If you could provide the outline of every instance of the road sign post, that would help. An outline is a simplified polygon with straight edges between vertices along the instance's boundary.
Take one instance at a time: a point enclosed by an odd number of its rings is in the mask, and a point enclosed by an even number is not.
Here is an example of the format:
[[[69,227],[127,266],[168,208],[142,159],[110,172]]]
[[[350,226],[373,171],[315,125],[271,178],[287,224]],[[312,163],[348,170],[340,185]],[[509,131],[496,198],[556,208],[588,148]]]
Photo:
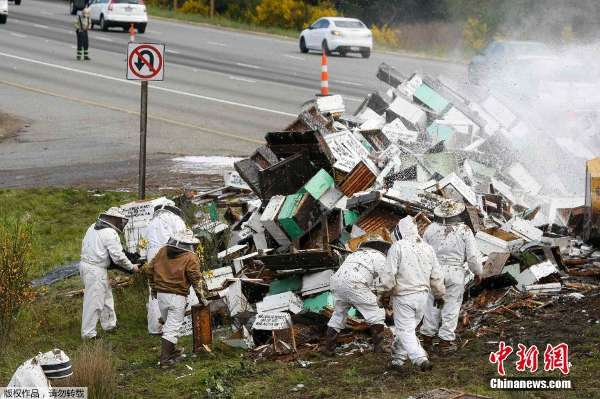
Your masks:
[[[148,90],[148,81],[162,81],[164,78],[164,44],[136,43],[131,42],[128,44],[127,61],[127,80],[141,80],[140,109],[140,139],[139,162],[139,199],[145,199],[146,158],[147,124]]]
[[[141,81],[141,99],[140,122],[140,142],[139,165],[139,185],[138,189],[139,195],[139,199],[145,199],[145,188],[146,166],[146,149],[147,127],[147,114],[148,92],[148,81]]]

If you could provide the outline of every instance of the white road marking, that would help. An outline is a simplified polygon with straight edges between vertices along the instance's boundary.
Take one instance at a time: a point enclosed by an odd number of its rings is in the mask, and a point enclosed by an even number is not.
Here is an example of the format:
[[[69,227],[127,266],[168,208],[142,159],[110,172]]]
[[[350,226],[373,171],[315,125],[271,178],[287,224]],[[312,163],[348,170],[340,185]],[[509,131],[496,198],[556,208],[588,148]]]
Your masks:
[[[34,27],[45,29],[49,29],[49,27],[45,25],[39,24],[33,24]]]
[[[237,76],[229,76],[229,79],[233,80],[246,82],[249,83],[256,83],[256,80],[251,79]]]
[[[208,41],[207,44],[212,45],[224,47],[227,47],[227,44],[226,44],[212,41]]]
[[[114,40],[112,39],[101,36],[94,36],[94,40],[95,39],[102,41],[110,42],[114,42]]]
[[[157,85],[152,87],[152,90],[157,91],[161,91],[203,100],[215,102],[248,109],[281,115],[293,117],[298,115],[286,112],[237,102],[218,98],[200,95],[193,93],[172,89]],[[48,67],[71,72],[79,73],[85,75],[117,82],[139,86],[139,82],[114,77],[97,73],[45,62],[33,59],[18,56],[11,54],[0,52],[0,56],[1,56]]]
[[[168,49],[166,49],[166,52],[169,53],[178,54],[182,54],[179,52],[174,50]]]
[[[236,65],[243,67],[249,68],[252,69],[263,69],[259,66],[258,66],[250,64],[240,63],[236,63]]]
[[[12,32],[10,32],[11,35],[16,37],[23,38],[27,38],[28,36],[23,34]]]
[[[361,87],[364,85],[362,84],[348,81],[340,80],[334,80],[331,82],[338,83],[355,86]]]
[[[284,57],[291,58],[291,59],[304,61],[305,59],[303,57],[295,56],[287,54],[284,54]]]

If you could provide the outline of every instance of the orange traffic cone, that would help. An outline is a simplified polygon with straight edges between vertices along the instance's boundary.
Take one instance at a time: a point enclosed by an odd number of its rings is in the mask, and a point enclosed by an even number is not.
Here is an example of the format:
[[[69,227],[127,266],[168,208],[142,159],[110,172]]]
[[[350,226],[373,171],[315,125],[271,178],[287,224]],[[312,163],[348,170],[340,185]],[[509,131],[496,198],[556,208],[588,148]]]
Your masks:
[[[130,24],[129,32],[130,36],[130,42],[134,42],[135,40],[136,30],[134,26],[134,24]]]
[[[328,65],[327,56],[324,51],[322,54],[321,69],[321,90],[320,92],[321,96],[329,96],[329,88],[328,81],[329,77],[328,72]]]

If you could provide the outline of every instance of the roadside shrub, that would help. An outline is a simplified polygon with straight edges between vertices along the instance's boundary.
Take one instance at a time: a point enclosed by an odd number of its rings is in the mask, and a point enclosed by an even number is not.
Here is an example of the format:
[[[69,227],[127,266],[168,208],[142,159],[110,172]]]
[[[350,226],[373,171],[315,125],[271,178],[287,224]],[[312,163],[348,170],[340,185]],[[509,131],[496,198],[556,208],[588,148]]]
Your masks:
[[[316,19],[325,16],[333,16],[337,15],[337,11],[330,3],[324,2],[314,6],[307,4],[300,0],[261,0],[259,4],[255,7],[255,12],[252,17],[252,22],[259,25],[270,27],[280,27],[280,28],[301,30]]]
[[[309,16],[303,27],[315,21],[320,18],[324,17],[328,17],[337,16],[338,12],[334,6],[330,3],[326,2],[323,2],[318,5],[314,6],[308,6]]]
[[[33,299],[33,291],[29,283],[29,274],[32,267],[33,225],[29,217],[14,217],[0,216],[0,353],[14,325],[15,318],[22,306]]]
[[[569,25],[564,26],[561,32],[561,39],[563,43],[568,44],[572,42],[575,38],[573,28],[571,24],[567,24]]]
[[[380,29],[377,25],[372,25],[371,29],[374,41],[377,43],[390,46],[396,47],[400,47],[399,31],[391,28],[385,23]]]
[[[483,48],[486,44],[488,33],[488,27],[486,23],[474,17],[469,17],[466,22],[463,31],[463,37],[465,45],[474,50],[479,50]]]
[[[206,16],[208,16],[210,12],[209,5],[205,4],[205,2],[201,0],[187,0],[179,9],[179,11],[184,13],[199,14]]]
[[[83,343],[72,357],[73,371],[73,375],[68,379],[60,384],[64,386],[88,387],[88,399],[111,399],[116,397],[117,389],[117,379],[116,362],[114,354],[109,344],[105,343],[100,340]]]
[[[260,25],[275,27],[301,29],[307,18],[307,7],[303,2],[295,0],[262,0],[256,7],[253,22]]]

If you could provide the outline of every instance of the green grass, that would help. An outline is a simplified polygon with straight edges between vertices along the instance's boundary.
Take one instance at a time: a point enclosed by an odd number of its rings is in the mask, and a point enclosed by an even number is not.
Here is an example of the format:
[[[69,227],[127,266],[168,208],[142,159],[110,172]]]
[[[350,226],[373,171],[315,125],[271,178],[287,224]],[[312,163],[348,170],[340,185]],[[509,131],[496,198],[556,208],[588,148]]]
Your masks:
[[[311,351],[300,358],[315,362],[307,368],[300,367],[297,362],[252,361],[246,352],[215,343],[212,354],[189,355],[191,337],[184,337],[180,343],[188,349],[188,358],[173,369],[162,371],[157,367],[160,339],[147,334],[145,301],[147,294],[145,281],[139,280],[132,286],[114,291],[119,331],[102,338],[110,344],[117,360],[118,398],[158,398],[162,397],[185,398],[289,398],[405,398],[413,394],[442,387],[504,399],[520,398],[535,399],[600,397],[600,382],[597,378],[600,368],[600,324],[588,324],[586,328],[572,327],[579,334],[577,340],[571,335],[560,336],[567,342],[573,341],[571,361],[574,365],[570,376],[577,389],[569,392],[536,391],[524,392],[492,391],[487,386],[496,371],[487,359],[489,352],[498,348],[485,342],[498,339],[494,335],[477,338],[467,335],[468,345],[455,355],[432,358],[436,368],[430,373],[418,373],[409,368],[402,371],[392,371],[389,367],[389,355],[368,353],[329,359]],[[57,347],[72,355],[81,346],[80,325],[82,297],[68,298],[63,293],[82,288],[80,278],[74,277],[45,289],[39,289],[37,300],[22,309],[16,320],[16,328],[0,356],[0,385],[4,387],[19,364],[38,353]],[[83,191],[57,190],[0,190],[1,208],[15,214],[28,211],[37,219],[36,231],[44,234],[43,241],[52,251],[53,262],[60,264],[77,257],[82,233],[101,209],[131,200],[133,194],[107,193],[102,198]],[[532,323],[525,324],[526,319],[519,319],[533,339]],[[547,325],[548,330],[564,334],[554,322]],[[587,309],[591,317],[596,308]],[[301,383],[305,387],[293,390]],[[514,331],[522,331],[516,324]]]
[[[186,13],[167,9],[154,5],[147,5],[147,8],[149,15],[163,18],[167,18],[190,22],[206,24],[231,29],[270,34],[297,39],[300,32],[293,29],[286,29],[275,27],[265,27],[230,19],[223,16],[217,15],[213,18],[208,17],[200,14]]]
[[[0,189],[0,216],[15,216],[30,215],[34,223],[34,232],[36,239],[33,246],[34,266],[31,277],[37,277],[59,265],[80,259],[81,241],[86,230],[93,223],[100,212],[112,206],[122,204],[136,198],[133,193],[111,192],[96,193],[83,190],[67,189],[40,189],[26,190]]]

